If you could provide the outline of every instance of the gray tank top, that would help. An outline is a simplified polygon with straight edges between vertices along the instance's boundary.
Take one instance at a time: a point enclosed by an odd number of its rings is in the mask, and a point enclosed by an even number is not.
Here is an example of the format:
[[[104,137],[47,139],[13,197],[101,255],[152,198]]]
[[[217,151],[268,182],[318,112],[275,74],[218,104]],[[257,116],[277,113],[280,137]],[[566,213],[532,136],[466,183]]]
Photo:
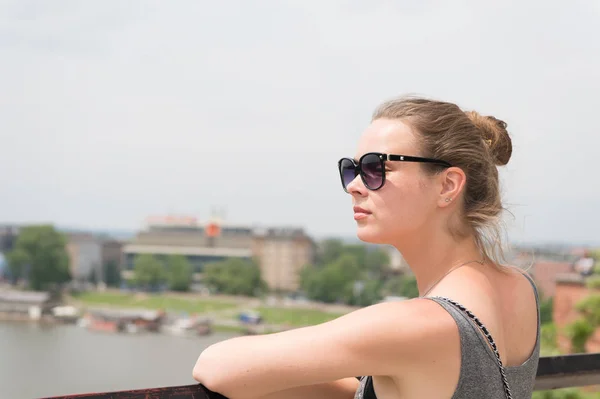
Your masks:
[[[474,321],[462,310],[442,298],[436,297],[426,298],[433,300],[445,309],[453,318],[458,326],[461,348],[461,367],[459,380],[452,399],[506,399],[506,395],[496,355]],[[538,292],[534,283],[528,275],[524,274],[532,284],[534,290],[538,312],[537,321],[537,335],[535,347],[529,358],[521,366],[505,367],[506,377],[513,399],[531,399],[536,376],[540,351],[540,324]],[[360,377],[360,384],[354,399],[376,399],[371,376]]]

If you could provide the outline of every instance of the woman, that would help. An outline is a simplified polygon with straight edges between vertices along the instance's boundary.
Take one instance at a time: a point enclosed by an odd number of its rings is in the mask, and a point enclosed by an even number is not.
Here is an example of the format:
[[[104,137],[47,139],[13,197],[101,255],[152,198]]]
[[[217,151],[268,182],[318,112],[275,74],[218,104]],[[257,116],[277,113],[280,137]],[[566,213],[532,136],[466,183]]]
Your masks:
[[[233,399],[254,398],[371,398],[386,399],[411,398],[531,398],[539,354],[539,318],[536,289],[530,279],[516,268],[502,265],[498,223],[502,209],[497,168],[509,161],[513,147],[504,122],[472,112],[464,112],[454,104],[417,98],[400,98],[385,103],[376,110],[371,123],[362,136],[355,159],[343,158],[338,164],[343,187],[351,196],[359,238],[366,242],[393,245],[400,251],[416,276],[420,297],[411,300],[379,304],[364,308],[323,324],[270,335],[234,338],[211,346],[200,355],[193,372],[195,378],[210,389]]]

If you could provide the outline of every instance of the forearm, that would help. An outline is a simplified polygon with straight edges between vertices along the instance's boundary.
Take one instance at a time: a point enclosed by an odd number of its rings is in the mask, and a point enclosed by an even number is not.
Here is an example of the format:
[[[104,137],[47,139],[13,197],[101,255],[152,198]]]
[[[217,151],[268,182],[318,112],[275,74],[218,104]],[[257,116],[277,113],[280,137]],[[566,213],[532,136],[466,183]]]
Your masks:
[[[232,399],[250,399],[266,397],[276,392],[284,392],[295,387],[317,386],[333,381],[350,380],[356,375],[388,375],[389,371],[399,369],[397,351],[390,349],[398,330],[387,333],[387,329],[382,328],[374,333],[369,329],[353,327],[363,322],[362,309],[332,321],[315,326],[299,328],[274,334],[235,338],[213,344],[201,352],[194,368],[193,376],[196,380],[210,389]],[[380,311],[368,316],[367,320],[381,323]],[[342,390],[351,393],[352,389]],[[342,393],[343,397],[353,398]],[[324,390],[332,388],[325,385]],[[349,335],[348,330],[355,331]]]
[[[359,385],[357,378],[346,378],[340,380],[312,385],[296,387],[273,393],[254,399],[304,399],[308,398],[315,399],[352,399]]]

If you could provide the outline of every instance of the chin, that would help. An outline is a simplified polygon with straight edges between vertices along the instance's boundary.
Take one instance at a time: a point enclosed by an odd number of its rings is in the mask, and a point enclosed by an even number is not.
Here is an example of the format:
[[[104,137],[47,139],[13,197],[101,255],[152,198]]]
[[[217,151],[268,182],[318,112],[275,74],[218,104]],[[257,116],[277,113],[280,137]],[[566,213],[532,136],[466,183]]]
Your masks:
[[[367,243],[376,244],[386,244],[385,235],[381,231],[373,226],[364,225],[364,226],[359,225],[357,231],[357,237],[362,241]]]

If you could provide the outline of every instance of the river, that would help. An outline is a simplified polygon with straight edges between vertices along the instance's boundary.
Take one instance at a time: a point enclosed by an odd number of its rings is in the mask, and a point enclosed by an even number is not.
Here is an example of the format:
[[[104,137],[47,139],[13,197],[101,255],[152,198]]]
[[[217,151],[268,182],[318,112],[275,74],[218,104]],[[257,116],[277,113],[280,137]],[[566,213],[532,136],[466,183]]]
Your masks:
[[[218,333],[205,337],[184,338],[158,334],[147,334],[133,335],[92,332],[72,325],[41,325],[30,323],[0,322],[0,398],[27,399],[70,394],[193,384],[192,368],[200,352],[210,344],[234,336],[230,334]]]

